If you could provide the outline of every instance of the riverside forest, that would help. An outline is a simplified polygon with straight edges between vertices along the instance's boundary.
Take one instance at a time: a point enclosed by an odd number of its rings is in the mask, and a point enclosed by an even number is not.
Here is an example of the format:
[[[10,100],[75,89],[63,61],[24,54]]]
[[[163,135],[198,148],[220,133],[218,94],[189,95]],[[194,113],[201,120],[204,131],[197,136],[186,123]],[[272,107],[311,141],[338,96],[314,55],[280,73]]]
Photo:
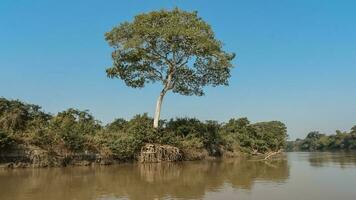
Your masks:
[[[96,163],[105,165],[120,162],[138,160],[141,155],[141,150],[147,144],[159,144],[168,155],[164,155],[159,159],[176,161],[181,160],[200,160],[213,157],[231,157],[264,154],[272,152],[277,152],[285,147],[287,135],[286,127],[282,122],[276,121],[252,123],[246,118],[232,119],[225,123],[220,123],[216,121],[203,121],[193,118],[178,118],[167,120],[161,120],[157,129],[152,127],[153,119],[146,114],[137,115],[129,120],[119,118],[110,123],[103,125],[88,112],[71,108],[53,115],[42,111],[40,106],[26,103],[16,100],[0,99],[0,160],[7,163],[9,167],[26,167],[30,166],[41,167],[73,165],[87,165]],[[170,152],[171,148],[178,148],[177,152]]]
[[[298,139],[294,141],[289,141],[286,147],[288,151],[331,151],[340,150],[344,151],[351,150],[356,150],[356,125],[349,131],[342,132],[344,131],[337,130],[335,134],[323,134],[318,131],[314,131],[309,133],[304,139]]]

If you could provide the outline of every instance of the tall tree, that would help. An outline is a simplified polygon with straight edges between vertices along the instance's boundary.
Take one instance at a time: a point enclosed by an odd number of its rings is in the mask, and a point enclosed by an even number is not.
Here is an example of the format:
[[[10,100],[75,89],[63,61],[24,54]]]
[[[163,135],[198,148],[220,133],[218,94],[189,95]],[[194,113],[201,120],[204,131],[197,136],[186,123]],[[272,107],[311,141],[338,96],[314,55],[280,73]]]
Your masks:
[[[195,95],[200,96],[204,95],[203,87],[209,85],[213,86],[224,85],[228,85],[228,80],[232,66],[231,62],[235,55],[222,50],[222,43],[216,39],[214,33],[209,25],[199,17],[196,12],[186,12],[177,8],[170,11],[165,10],[155,11],[137,15],[132,22],[125,22],[113,28],[110,32],[106,33],[106,39],[110,46],[115,49],[112,53],[113,65],[106,70],[108,77],[122,79],[128,87],[139,88],[144,87],[146,83],[151,83],[160,82],[163,86],[157,101],[153,127],[157,128],[160,115],[162,102],[165,95],[168,91],[185,95]]]

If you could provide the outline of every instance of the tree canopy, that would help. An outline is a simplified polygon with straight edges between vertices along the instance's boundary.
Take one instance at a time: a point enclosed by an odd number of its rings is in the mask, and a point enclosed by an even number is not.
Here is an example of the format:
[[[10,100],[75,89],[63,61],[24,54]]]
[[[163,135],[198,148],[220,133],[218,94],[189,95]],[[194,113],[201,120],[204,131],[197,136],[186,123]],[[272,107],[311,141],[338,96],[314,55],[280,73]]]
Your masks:
[[[112,78],[117,77],[123,80],[129,87],[144,87],[146,83],[153,83],[158,81],[162,83],[166,89],[184,95],[204,95],[202,87],[209,84],[213,86],[222,85],[227,85],[232,65],[230,61],[234,58],[234,54],[228,53],[222,50],[222,43],[216,39],[214,33],[209,25],[199,17],[196,12],[188,12],[177,9],[170,11],[163,10],[137,15],[132,22],[125,22],[114,28],[105,35],[108,42],[114,49],[112,54],[113,62],[113,66],[107,69],[107,75]]]

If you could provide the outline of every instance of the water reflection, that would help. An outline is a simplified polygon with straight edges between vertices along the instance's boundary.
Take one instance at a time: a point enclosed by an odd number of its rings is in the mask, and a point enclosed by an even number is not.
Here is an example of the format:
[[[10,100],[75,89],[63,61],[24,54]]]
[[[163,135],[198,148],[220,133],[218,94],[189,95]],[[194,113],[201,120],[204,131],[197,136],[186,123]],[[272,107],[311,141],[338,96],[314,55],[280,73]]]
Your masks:
[[[336,166],[341,168],[356,167],[356,152],[311,152],[313,153],[308,153],[308,160],[311,166],[316,167]]]
[[[287,160],[269,161],[270,162],[238,160],[225,160],[223,161],[212,161],[156,164],[128,164],[115,166],[91,168],[36,169],[24,170],[0,171],[0,199],[29,200],[46,200],[51,199],[55,200],[72,199],[80,200],[97,199],[118,199],[125,198],[134,200],[149,199],[175,198],[190,199],[202,198],[206,192],[215,191],[228,187],[232,187],[238,189],[251,189],[255,181],[276,182],[282,182],[289,178],[289,168]]]

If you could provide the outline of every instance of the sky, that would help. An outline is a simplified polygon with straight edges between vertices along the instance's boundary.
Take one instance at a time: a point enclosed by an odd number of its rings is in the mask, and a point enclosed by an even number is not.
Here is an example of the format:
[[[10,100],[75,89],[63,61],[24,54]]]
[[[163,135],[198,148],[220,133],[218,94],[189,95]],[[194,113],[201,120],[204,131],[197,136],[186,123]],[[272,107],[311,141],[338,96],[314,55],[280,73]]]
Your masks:
[[[232,118],[247,117],[253,122],[279,120],[287,125],[290,139],[304,138],[308,132],[316,130],[330,134],[337,130],[348,131],[356,122],[356,1],[350,0],[337,1],[325,0],[258,0],[241,1],[237,0],[132,0],[128,1],[108,0],[103,1],[95,0],[61,0],[0,0],[0,96],[11,99],[19,99],[26,102],[41,105],[46,112],[55,113],[71,107],[88,110],[99,120],[105,124],[119,117],[128,119],[137,114],[146,112],[153,116],[156,100],[161,89],[160,85],[149,85],[142,89],[129,88],[120,80],[106,78],[105,69],[111,66],[111,49],[104,38],[104,34],[120,23],[132,20],[136,14],[161,9],[171,9],[176,7],[189,11],[198,11],[199,15],[212,26],[217,38],[224,43],[224,50],[236,53],[237,57],[233,62],[234,66],[229,87],[206,88],[206,95],[202,97],[186,96],[169,93],[164,100],[162,111],[162,119],[178,117],[195,117],[202,120],[217,120],[222,122]]]

